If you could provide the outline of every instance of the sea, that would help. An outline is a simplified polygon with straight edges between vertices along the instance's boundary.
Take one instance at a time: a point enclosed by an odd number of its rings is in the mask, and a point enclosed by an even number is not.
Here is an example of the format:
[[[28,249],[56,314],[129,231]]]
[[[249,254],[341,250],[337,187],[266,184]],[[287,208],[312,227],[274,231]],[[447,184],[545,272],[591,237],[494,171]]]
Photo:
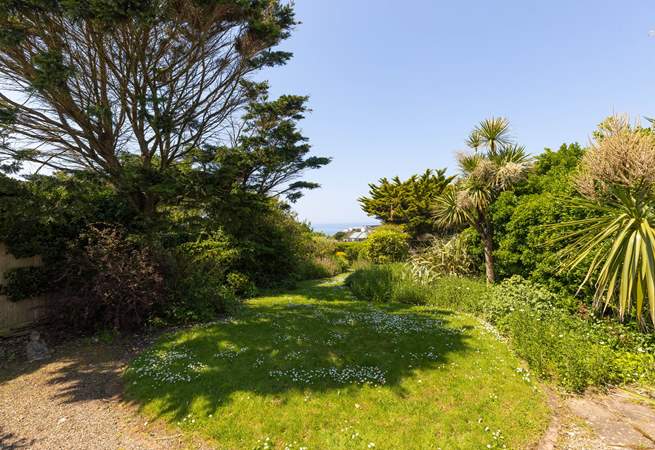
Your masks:
[[[378,224],[375,222],[346,222],[344,223],[323,223],[311,224],[312,229],[315,231],[324,233],[331,236],[338,232],[351,228],[367,226],[374,225]]]

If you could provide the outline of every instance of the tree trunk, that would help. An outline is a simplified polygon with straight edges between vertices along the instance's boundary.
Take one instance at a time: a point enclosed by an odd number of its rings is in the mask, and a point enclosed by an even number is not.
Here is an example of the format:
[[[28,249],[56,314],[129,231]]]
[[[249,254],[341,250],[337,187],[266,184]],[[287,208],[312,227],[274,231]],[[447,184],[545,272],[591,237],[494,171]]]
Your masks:
[[[486,276],[487,284],[490,285],[494,283],[495,281],[494,258],[493,253],[493,239],[491,235],[486,235],[482,237],[484,247],[484,251],[486,271]]]

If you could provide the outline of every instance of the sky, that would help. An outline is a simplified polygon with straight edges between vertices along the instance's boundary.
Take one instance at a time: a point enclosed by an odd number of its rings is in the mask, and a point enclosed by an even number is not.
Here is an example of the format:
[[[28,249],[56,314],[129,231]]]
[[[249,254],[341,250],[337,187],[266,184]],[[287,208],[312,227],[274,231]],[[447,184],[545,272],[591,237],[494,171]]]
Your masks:
[[[404,0],[295,0],[297,19],[302,22],[279,48],[295,53],[288,65],[268,70],[263,76],[270,81],[272,95],[291,94],[309,95],[312,113],[300,124],[316,155],[334,157],[330,166],[307,173],[305,179],[316,181],[323,187],[308,193],[293,206],[300,218],[313,224],[370,222],[356,200],[368,192],[368,184],[382,177],[407,176],[429,169],[446,167],[455,174],[454,152],[464,149],[464,139],[479,121],[490,116],[505,116],[511,121],[513,137],[533,154],[571,142],[588,143],[591,132],[603,118],[613,113],[628,113],[634,117],[655,115],[655,37],[649,33],[655,29],[655,3],[647,0],[551,0],[547,2],[508,0]]]

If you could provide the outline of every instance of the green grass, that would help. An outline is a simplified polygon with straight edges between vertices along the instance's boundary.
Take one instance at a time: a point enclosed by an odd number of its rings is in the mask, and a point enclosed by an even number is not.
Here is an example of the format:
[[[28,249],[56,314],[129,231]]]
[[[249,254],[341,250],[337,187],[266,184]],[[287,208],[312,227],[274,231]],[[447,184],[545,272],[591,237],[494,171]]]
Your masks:
[[[166,419],[188,436],[203,436],[218,448],[239,449],[267,448],[316,449],[421,449],[524,448],[537,440],[547,424],[550,413],[543,392],[505,345],[472,317],[433,307],[411,307],[399,304],[373,305],[355,300],[337,278],[331,281],[307,283],[299,290],[251,300],[231,320],[168,334],[133,362],[125,374],[128,397],[137,402],[148,417]]]

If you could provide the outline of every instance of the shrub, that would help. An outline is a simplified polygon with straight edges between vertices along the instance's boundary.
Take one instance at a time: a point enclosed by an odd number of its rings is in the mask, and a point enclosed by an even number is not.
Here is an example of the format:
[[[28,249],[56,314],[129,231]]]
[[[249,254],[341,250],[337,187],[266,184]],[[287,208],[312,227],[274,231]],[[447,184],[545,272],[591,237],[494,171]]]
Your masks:
[[[240,298],[244,299],[251,298],[255,296],[257,292],[256,286],[252,282],[248,276],[239,272],[231,272],[227,274],[226,280],[227,286]]]
[[[402,264],[388,264],[384,265],[371,265],[353,272],[345,281],[357,298],[377,302],[398,302],[412,304],[426,304],[432,291],[431,287],[416,281],[408,267]]]
[[[578,310],[578,301],[571,297],[561,294],[557,295],[547,289],[543,286],[518,276],[514,276],[493,287],[493,288],[482,308],[486,320],[496,324],[501,324],[505,318],[514,312],[524,312],[545,313],[556,308],[565,310],[569,312],[574,312]]]
[[[361,241],[359,242],[338,242],[336,246],[336,252],[343,252],[350,263],[366,257],[366,241]]]
[[[390,265],[373,265],[368,268],[355,271],[346,278],[346,284],[351,290],[355,296],[361,299],[376,302],[388,302],[391,298],[391,294],[394,282],[394,274],[393,276],[394,267]]]
[[[166,321],[177,323],[186,323],[213,320],[219,315],[233,312],[239,306],[239,296],[252,294],[254,288],[248,277],[232,270],[238,261],[239,253],[226,234],[219,230],[203,239],[179,245],[176,250],[176,258],[174,284],[171,302],[160,313]]]
[[[139,329],[150,317],[155,308],[163,303],[167,297],[163,268],[151,250],[140,246],[128,238],[121,227],[90,227],[79,239],[86,244],[82,249],[71,249],[62,274],[63,284],[62,289],[53,297],[51,303],[53,315],[59,325],[64,325],[75,331],[93,331],[103,329],[112,329],[116,331]]]
[[[4,285],[0,286],[0,293],[6,295],[9,300],[14,302],[26,299],[37,297],[46,293],[47,291],[49,279],[49,274],[45,267],[22,267],[9,270],[5,273]]]
[[[233,288],[227,285],[225,280],[217,278],[208,273],[201,270],[195,270],[178,279],[172,301],[160,312],[166,323],[186,323],[201,322],[213,320],[219,315],[233,313],[240,305],[240,300]]]
[[[337,256],[333,255],[329,256],[317,256],[306,262],[301,277],[303,279],[318,279],[332,277],[343,272],[347,266],[347,261],[340,260]]]
[[[501,334],[507,337],[514,351],[528,362],[531,368],[541,377],[553,380],[570,391],[580,392],[589,387],[640,381],[655,381],[655,335],[644,334],[623,325],[596,319],[585,319],[576,315],[577,301],[569,296],[556,294],[536,283],[515,276],[489,289],[482,280],[450,276],[428,281],[417,280],[402,264],[374,266],[356,271],[347,278],[347,284],[358,298],[377,302],[396,301],[415,304],[428,304],[476,314],[497,326]]]
[[[451,275],[461,276],[466,275],[473,275],[476,271],[476,266],[475,261],[468,251],[467,244],[458,234],[450,238],[436,238],[426,247],[421,251],[410,258],[410,263],[412,271],[417,278],[424,279],[435,279],[440,276]]]
[[[396,227],[385,226],[377,229],[371,234],[365,242],[366,253],[366,257],[372,261],[380,264],[396,262],[400,262],[406,260],[409,254],[409,235]]]

